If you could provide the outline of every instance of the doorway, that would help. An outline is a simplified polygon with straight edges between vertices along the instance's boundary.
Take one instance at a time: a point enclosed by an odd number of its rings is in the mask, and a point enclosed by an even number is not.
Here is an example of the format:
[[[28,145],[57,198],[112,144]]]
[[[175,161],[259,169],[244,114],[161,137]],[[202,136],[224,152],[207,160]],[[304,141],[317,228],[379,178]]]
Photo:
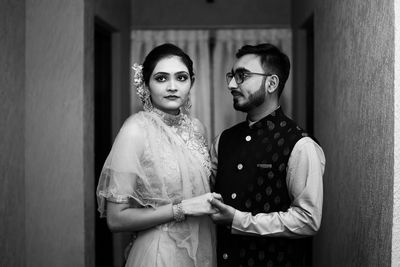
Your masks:
[[[305,67],[306,73],[305,78],[306,94],[305,105],[306,109],[305,112],[305,116],[306,122],[305,127],[308,133],[312,136],[314,135],[314,17],[312,16],[307,19],[303,26],[305,33],[305,38],[306,56],[305,60],[306,68]]]
[[[105,160],[111,148],[112,137],[111,104],[112,72],[112,35],[113,29],[100,19],[95,18],[94,48],[94,97],[95,101],[94,110],[95,131],[94,135],[95,169],[95,189],[98,183],[100,174]],[[99,218],[99,214],[96,210],[95,219],[95,267],[109,266],[113,266],[113,244],[112,235],[107,226],[106,218]]]

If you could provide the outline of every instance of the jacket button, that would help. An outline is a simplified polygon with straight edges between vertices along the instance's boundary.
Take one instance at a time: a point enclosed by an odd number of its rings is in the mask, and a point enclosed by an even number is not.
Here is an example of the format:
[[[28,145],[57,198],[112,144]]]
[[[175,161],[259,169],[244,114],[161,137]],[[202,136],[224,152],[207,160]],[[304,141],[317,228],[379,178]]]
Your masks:
[[[238,170],[242,170],[243,169],[243,165],[242,164],[238,164],[237,167]]]
[[[228,259],[228,254],[227,253],[223,253],[222,257],[223,257],[224,260]]]
[[[234,199],[237,197],[236,193],[232,193],[231,198]]]
[[[251,139],[251,135],[250,137],[249,135],[245,137],[245,139],[248,143]]]

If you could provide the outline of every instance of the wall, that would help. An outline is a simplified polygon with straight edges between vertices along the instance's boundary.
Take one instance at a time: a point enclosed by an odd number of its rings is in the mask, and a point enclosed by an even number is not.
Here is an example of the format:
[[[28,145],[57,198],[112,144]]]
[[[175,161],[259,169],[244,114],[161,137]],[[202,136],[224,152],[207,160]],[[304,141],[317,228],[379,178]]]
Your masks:
[[[112,136],[115,137],[123,122],[130,114],[130,61],[130,19],[131,5],[130,1],[97,0],[95,2],[95,16],[113,28],[112,43],[113,49],[112,70],[113,68],[112,79]]]
[[[393,215],[392,248],[392,266],[400,266],[400,63],[399,65],[400,59],[400,5],[399,1],[394,1],[395,27],[395,73],[394,96],[395,100],[394,111],[395,118],[394,127],[394,183],[393,192],[394,196],[393,203]]]
[[[0,51],[1,51],[0,62],[0,173],[0,266],[25,266],[25,233],[24,229],[25,225],[25,210],[24,163],[24,108],[25,98],[24,94],[25,60],[25,48],[24,44],[25,36],[25,6],[24,1],[5,0],[0,2]]]
[[[83,46],[83,54],[80,56],[83,63],[82,76],[82,102],[80,103],[82,110],[82,116],[79,121],[76,121],[77,124],[82,123],[83,138],[82,145],[83,156],[82,160],[83,168],[83,192],[83,206],[84,212],[80,215],[84,225],[84,245],[83,249],[84,267],[90,267],[95,266],[95,216],[96,204],[93,200],[95,197],[95,189],[94,178],[95,174],[94,165],[94,115],[94,16],[95,12],[94,4],[95,0],[83,0],[83,30],[83,43],[79,44]],[[82,185],[76,184],[77,188]]]
[[[324,177],[324,210],[321,230],[314,240],[314,266],[391,266],[391,251],[393,212],[393,199],[394,91],[394,25],[393,1],[389,0],[378,1],[362,0],[348,2],[329,0],[315,2],[315,134],[324,149],[327,160],[326,171]]]
[[[137,0],[132,0],[132,5],[131,22],[132,28],[150,28],[154,27],[159,28],[175,27],[179,28],[190,27],[225,27],[241,25],[242,26],[255,26],[286,27],[290,27],[290,0],[272,0],[268,1],[260,0],[245,1],[239,0],[214,0],[212,4],[204,0],[193,1],[179,0],[160,1],[154,0],[143,1]]]
[[[91,84],[90,73],[85,72],[86,55],[91,53],[90,47],[85,47],[87,25],[90,21],[85,19],[85,1],[26,0],[26,98],[25,107],[26,111],[25,136],[26,144],[25,157],[26,253],[26,266],[85,266],[90,266],[91,259],[84,258],[92,255],[87,249],[93,247],[93,243],[88,245],[88,241],[93,234],[86,231],[93,231],[87,224],[91,219],[85,220],[89,211],[95,209],[86,200],[88,193],[94,188],[88,188],[93,165],[90,160],[93,156],[90,140],[91,109],[90,92],[85,89]]]

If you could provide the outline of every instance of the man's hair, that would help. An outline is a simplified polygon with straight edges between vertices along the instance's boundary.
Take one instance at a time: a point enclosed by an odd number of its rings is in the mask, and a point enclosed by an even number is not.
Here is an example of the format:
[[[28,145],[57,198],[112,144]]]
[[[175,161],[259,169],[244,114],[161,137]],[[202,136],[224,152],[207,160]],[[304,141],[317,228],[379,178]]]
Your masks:
[[[289,75],[290,69],[290,62],[288,56],[275,46],[268,43],[264,43],[253,46],[251,45],[245,45],[241,48],[240,48],[236,54],[236,57],[239,58],[245,55],[250,54],[254,54],[260,56],[261,61],[261,65],[262,65],[267,74],[274,74],[279,77],[278,92],[278,97],[282,94],[284,87]]]

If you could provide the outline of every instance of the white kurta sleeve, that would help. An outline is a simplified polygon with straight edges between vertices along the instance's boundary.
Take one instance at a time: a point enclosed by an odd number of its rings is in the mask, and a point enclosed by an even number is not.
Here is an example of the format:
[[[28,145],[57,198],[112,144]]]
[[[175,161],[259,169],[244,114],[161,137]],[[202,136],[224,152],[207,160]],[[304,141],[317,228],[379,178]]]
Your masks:
[[[283,212],[260,213],[254,216],[249,212],[243,212],[236,210],[232,225],[232,234],[275,236],[288,237],[294,238],[298,237],[314,235],[319,229],[322,215],[323,193],[323,175],[325,167],[325,157],[322,148],[309,137],[302,137],[295,145],[290,155],[286,180],[288,190],[292,203],[288,210]]]

